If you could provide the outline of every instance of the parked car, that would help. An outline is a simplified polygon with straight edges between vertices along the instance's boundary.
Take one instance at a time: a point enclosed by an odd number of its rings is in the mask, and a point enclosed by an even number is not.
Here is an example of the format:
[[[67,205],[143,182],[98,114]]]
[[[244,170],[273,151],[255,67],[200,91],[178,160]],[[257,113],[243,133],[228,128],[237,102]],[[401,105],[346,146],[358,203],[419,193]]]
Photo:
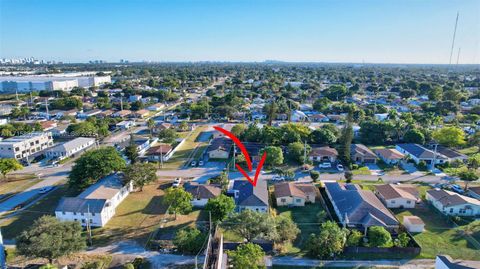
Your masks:
[[[272,180],[275,181],[281,181],[285,180],[285,178],[281,176],[277,175],[276,175],[272,177]]]
[[[344,168],[342,164],[337,164],[337,170],[340,171],[344,171]]]
[[[327,169],[328,168],[332,168],[332,166],[330,162],[326,162],[319,164],[319,168]]]
[[[203,161],[199,161],[198,164],[198,166],[203,166],[204,164],[204,162]]]
[[[197,162],[195,160],[191,162],[191,166],[193,167],[196,166]]]
[[[52,190],[54,188],[51,186],[44,186],[46,187],[42,187],[39,191],[40,194],[44,194]]]
[[[181,185],[182,179],[180,178],[176,178],[173,183],[172,186],[175,188],[179,187]]]
[[[464,192],[464,191],[460,186],[456,184],[452,184],[451,186],[451,190],[460,194],[463,194]]]

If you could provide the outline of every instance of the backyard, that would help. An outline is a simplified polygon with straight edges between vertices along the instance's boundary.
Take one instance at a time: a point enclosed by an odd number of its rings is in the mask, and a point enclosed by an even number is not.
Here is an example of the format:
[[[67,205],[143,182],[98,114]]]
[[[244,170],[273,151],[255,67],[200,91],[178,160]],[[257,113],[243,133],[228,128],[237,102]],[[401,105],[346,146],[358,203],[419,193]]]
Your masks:
[[[172,233],[181,225],[193,223],[201,218],[206,219],[204,214],[200,214],[200,210],[196,210],[187,215],[178,215],[175,221],[171,215],[167,214],[167,206],[162,203],[164,193],[165,189],[171,186],[171,183],[162,182],[161,184],[156,183],[145,186],[142,192],[136,192],[132,193],[117,207],[115,216],[109,221],[105,227],[99,228],[93,230],[93,243],[96,245],[106,245],[111,242],[125,240],[134,240],[143,245],[147,243],[149,236],[158,228],[162,226],[166,228],[171,227],[169,232]]]
[[[207,144],[204,142],[198,142],[197,139],[200,134],[208,128],[208,126],[203,125],[197,127],[190,133],[182,144],[178,148],[171,158],[166,162],[164,164],[164,169],[178,169],[190,161],[200,156],[197,155],[203,152],[201,148]]]
[[[442,215],[434,208],[428,205],[421,205],[414,209],[395,210],[396,217],[403,223],[403,216],[411,215],[415,215],[421,218],[426,224],[424,233],[414,234],[414,238],[422,248],[422,252],[418,258],[428,258],[433,259],[439,253],[450,255],[453,259],[480,260],[479,249],[469,242],[461,232],[463,226],[456,228]]]

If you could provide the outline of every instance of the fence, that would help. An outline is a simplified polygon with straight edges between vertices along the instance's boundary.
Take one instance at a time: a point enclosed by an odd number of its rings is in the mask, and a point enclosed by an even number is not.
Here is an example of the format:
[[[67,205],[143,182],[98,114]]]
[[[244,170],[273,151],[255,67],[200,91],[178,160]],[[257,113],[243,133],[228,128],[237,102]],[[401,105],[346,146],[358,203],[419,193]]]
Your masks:
[[[382,253],[401,254],[405,254],[415,256],[421,253],[421,247],[407,247],[403,248],[399,247],[381,248],[377,247],[345,247],[343,253],[347,254],[374,253]]]

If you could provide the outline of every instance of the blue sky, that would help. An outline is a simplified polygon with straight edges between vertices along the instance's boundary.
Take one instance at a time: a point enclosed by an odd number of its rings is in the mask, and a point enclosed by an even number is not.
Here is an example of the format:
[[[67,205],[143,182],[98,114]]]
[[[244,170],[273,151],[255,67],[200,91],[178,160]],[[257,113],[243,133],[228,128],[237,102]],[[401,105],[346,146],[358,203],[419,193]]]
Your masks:
[[[80,62],[96,59],[115,61],[121,59],[163,61],[262,61],[268,59],[290,61],[405,63],[448,63],[456,13],[460,11],[460,16],[455,47],[454,62],[460,46],[460,63],[480,63],[480,0],[243,0],[172,0],[168,1],[138,0],[0,0],[0,57],[5,58],[33,56],[40,59]]]

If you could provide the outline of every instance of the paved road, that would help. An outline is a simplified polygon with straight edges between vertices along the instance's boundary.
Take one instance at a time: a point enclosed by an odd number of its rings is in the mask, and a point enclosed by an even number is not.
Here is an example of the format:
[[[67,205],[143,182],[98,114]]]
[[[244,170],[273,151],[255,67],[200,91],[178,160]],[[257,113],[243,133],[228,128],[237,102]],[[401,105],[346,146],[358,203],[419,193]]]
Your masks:
[[[5,201],[0,204],[0,215],[4,214],[4,213],[13,209],[18,205],[27,201],[31,199],[36,195],[41,188],[48,186],[53,186],[66,179],[72,167],[72,163],[66,163],[68,164],[61,165],[57,167],[41,167],[37,164],[33,164],[17,172],[18,173],[34,174],[38,177],[44,179],[36,184],[25,190],[17,194]]]
[[[401,260],[374,260],[368,261],[358,260],[338,260],[334,261],[324,260],[316,260],[305,258],[289,256],[283,256],[281,257],[272,257],[271,261],[273,265],[294,266],[298,266],[315,267],[319,266],[326,267],[341,267],[346,268],[369,267],[386,267],[411,268],[434,268],[435,260],[425,259]]]

